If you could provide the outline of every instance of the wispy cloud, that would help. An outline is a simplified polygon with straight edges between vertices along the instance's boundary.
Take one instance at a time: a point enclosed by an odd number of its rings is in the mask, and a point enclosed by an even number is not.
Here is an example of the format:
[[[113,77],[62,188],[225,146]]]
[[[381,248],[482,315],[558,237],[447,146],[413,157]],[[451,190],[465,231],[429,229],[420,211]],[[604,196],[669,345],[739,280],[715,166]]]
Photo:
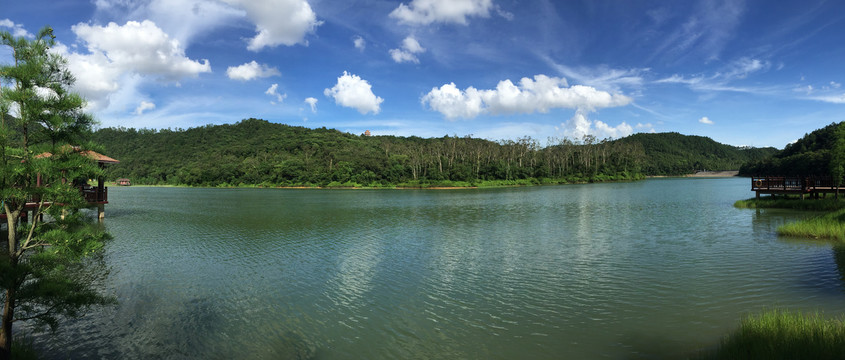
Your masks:
[[[644,82],[644,74],[650,71],[646,68],[616,69],[603,65],[592,67],[572,67],[558,63],[547,56],[540,57],[550,66],[564,76],[579,84],[595,87],[601,89],[619,92],[624,87],[641,87]]]
[[[736,34],[735,29],[740,23],[741,18],[745,11],[745,0],[713,0],[699,2],[693,13],[677,28],[672,30],[662,43],[655,50],[652,59],[661,58],[666,58],[671,61],[677,59],[682,59],[693,56],[706,62],[720,58],[724,45]]]
[[[816,96],[806,97],[806,99],[825,102],[829,103],[840,104],[845,104],[845,93],[837,95],[832,95]]]
[[[718,71],[709,76],[701,74],[689,76],[685,76],[677,74],[653,81],[657,84],[682,84],[694,91],[715,92],[736,92],[760,94],[768,93],[772,93],[775,89],[771,87],[745,86],[737,83],[747,78],[752,74],[766,71],[771,68],[771,63],[767,61],[742,57],[730,63]]]

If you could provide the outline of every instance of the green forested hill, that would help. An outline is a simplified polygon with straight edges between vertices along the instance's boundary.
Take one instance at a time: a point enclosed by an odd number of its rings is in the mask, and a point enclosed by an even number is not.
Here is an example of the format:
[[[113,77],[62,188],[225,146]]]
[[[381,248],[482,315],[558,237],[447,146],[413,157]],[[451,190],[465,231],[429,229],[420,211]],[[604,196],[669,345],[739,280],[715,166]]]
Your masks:
[[[834,123],[805,135],[794,143],[786,145],[784,149],[772,157],[748,162],[741,167],[739,174],[749,176],[781,175],[806,176],[812,175],[821,176],[830,176],[835,169],[830,165],[835,162],[841,165],[845,157],[845,122]]]
[[[719,143],[707,137],[686,135],[674,133],[638,133],[616,141],[624,143],[637,143],[644,149],[646,159],[641,170],[648,175],[672,175],[687,174],[703,170],[713,171],[730,170],[738,170],[743,163],[770,157],[778,151],[774,148],[742,148]]]
[[[466,185],[489,181],[548,183],[632,179],[645,175],[682,175],[701,169],[714,170],[736,170],[742,162],[772,153],[775,149],[742,149],[717,143],[710,139],[670,133],[658,134],[639,134],[615,141],[587,138],[577,142],[566,140],[544,147],[536,140],[526,137],[518,140],[492,141],[467,137],[432,138],[354,135],[327,128],[312,129],[269,122],[257,119],[247,119],[235,124],[206,126],[184,130],[159,130],[112,128],[101,129],[93,134],[93,141],[102,145],[106,154],[122,161],[106,169],[111,180],[125,176],[140,184],[232,185],[249,184],[273,186],[304,186]]]

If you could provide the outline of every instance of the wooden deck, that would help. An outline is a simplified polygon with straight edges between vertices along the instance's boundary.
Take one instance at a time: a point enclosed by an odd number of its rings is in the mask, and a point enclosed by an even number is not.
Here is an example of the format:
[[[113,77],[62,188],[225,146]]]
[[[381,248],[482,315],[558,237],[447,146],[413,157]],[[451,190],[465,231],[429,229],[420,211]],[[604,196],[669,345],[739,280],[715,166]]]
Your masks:
[[[101,187],[83,186],[78,189],[87,203],[87,207],[98,207],[98,216],[101,220],[103,217],[103,205],[108,204],[108,187]],[[20,217],[26,220],[29,212],[37,211],[40,205],[38,199],[30,199],[24,206],[24,210]],[[0,211],[0,220],[5,221],[7,217],[4,212]],[[49,206],[53,204],[49,202],[45,202],[42,206]],[[57,204],[56,205],[62,206],[63,204]]]
[[[765,177],[751,177],[751,190],[755,192],[758,199],[761,194],[791,194],[800,195],[803,199],[807,194],[816,197],[820,194],[837,193],[841,188],[836,186],[831,177],[795,177],[773,176]]]

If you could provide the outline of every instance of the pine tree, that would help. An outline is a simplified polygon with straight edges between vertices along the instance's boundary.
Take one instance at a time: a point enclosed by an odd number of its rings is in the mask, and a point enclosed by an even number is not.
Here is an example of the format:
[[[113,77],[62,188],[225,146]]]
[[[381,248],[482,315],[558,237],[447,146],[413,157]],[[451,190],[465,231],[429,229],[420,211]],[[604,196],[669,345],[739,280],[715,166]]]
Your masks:
[[[70,146],[70,141],[79,141],[78,135],[90,129],[93,119],[83,112],[84,100],[69,90],[74,81],[65,59],[49,50],[55,43],[52,29],[46,26],[32,39],[14,37],[7,32],[0,33],[1,44],[11,48],[15,64],[0,66],[0,199],[5,220],[5,231],[0,224],[0,234],[6,236],[0,242],[0,299],[3,303],[0,337],[0,360],[11,358],[13,322],[29,321],[55,328],[62,317],[77,315],[90,306],[110,303],[110,299],[99,294],[80,270],[85,256],[101,250],[108,235],[93,226],[78,209],[86,204],[74,183],[77,179],[86,179],[100,171],[77,147]]]

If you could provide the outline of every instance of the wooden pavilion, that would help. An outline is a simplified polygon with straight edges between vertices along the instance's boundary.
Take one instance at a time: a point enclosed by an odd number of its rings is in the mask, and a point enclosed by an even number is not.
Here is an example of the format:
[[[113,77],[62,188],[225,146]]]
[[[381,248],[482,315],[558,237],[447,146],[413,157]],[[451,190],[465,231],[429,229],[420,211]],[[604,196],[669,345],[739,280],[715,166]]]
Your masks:
[[[86,183],[77,186],[89,207],[97,207],[98,213],[98,219],[102,221],[105,214],[103,205],[108,204],[108,189],[105,185],[105,178],[100,175],[97,179],[97,186],[92,186]],[[96,162],[101,169],[110,164],[116,164],[120,161],[91,150],[80,150],[79,147],[74,146],[73,149],[78,151],[83,155]],[[38,200],[33,198],[33,201],[26,204],[26,209],[33,211],[38,208]],[[35,156],[38,157],[49,157],[53,155],[49,151]],[[43,186],[40,173],[36,180],[38,186]],[[63,182],[67,180],[63,179]]]
[[[769,194],[774,195],[781,194],[785,195],[790,194],[800,195],[801,199],[804,199],[806,195],[817,199],[821,195],[832,193],[838,195],[840,187],[835,184],[832,177],[824,177],[814,176],[804,177],[794,176],[790,177],[784,176],[768,176],[764,177],[751,177],[751,190],[755,192],[758,200],[761,194]]]

